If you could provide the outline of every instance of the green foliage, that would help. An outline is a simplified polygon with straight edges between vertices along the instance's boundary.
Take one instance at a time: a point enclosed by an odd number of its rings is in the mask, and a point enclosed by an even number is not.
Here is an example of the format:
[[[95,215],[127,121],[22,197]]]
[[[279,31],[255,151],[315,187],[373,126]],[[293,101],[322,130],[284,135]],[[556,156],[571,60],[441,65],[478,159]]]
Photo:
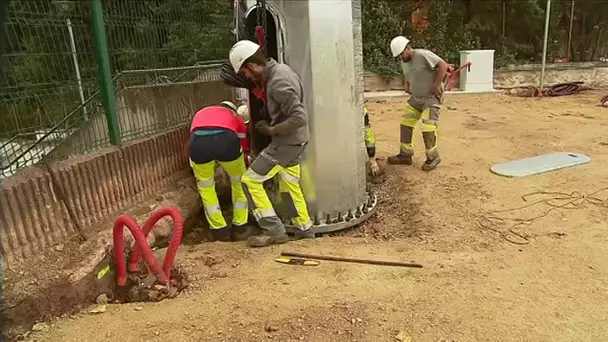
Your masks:
[[[400,71],[399,66],[390,54],[388,42],[396,35],[395,32],[400,32],[404,24],[401,14],[403,10],[402,2],[390,0],[362,0],[362,25],[364,66],[366,70],[371,70],[383,76],[388,77],[398,75]]]
[[[459,51],[474,49],[495,49],[495,63],[497,67],[517,63],[540,63],[542,56],[542,47],[544,31],[546,0],[407,0],[401,1],[365,0],[363,10],[364,63],[367,69],[389,78],[399,73],[398,64],[390,57],[389,42],[396,35],[403,34],[411,38],[413,46],[432,50],[451,63],[459,64]],[[572,61],[593,60],[608,52],[608,0],[576,0],[572,40]],[[548,49],[548,60],[568,57],[568,33],[571,5],[571,0],[553,1]],[[411,19],[412,11],[427,6],[428,10],[429,28],[422,32],[412,30]],[[503,19],[506,29],[503,36]]]

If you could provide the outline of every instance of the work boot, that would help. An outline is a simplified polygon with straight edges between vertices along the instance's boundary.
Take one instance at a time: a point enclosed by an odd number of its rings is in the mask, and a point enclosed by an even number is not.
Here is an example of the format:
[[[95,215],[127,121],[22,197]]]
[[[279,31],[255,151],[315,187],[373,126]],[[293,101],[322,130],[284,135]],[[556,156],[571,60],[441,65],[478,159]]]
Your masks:
[[[248,239],[248,245],[251,247],[265,247],[273,245],[281,244],[285,243],[289,241],[289,237],[284,233],[281,235],[271,235],[267,234],[255,236],[250,236]]]
[[[226,242],[231,241],[231,231],[229,227],[223,227],[225,228],[216,229],[210,228],[213,241],[221,241]]]
[[[423,171],[431,171],[433,170],[440,164],[441,160],[439,157],[437,157],[433,159],[427,159],[423,165],[422,168]]]
[[[232,240],[235,241],[243,241],[245,240],[253,234],[253,227],[249,225],[245,224],[241,225],[233,225],[231,231]]]
[[[298,239],[314,239],[316,236],[314,232],[313,232],[311,228],[310,228],[306,230],[297,230],[294,234],[295,238]]]
[[[401,154],[396,154],[398,155],[388,157],[387,159],[387,163],[393,165],[411,165],[413,164],[412,157]]]

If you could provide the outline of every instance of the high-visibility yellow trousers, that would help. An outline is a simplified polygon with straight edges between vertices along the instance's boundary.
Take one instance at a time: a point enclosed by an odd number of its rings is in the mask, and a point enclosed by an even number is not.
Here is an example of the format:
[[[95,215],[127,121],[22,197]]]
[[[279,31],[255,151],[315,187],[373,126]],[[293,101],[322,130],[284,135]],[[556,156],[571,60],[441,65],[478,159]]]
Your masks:
[[[432,160],[439,156],[437,148],[437,136],[440,108],[440,101],[436,96],[430,96],[421,98],[411,97],[406,106],[404,115],[400,125],[401,129],[400,140],[400,154],[410,156],[414,155],[413,133],[418,121],[422,120],[422,133],[425,146],[427,159]]]
[[[241,181],[243,175],[246,169],[243,154],[235,160],[227,162],[217,161],[213,161],[203,164],[196,164],[190,161],[197,182],[200,195],[202,199],[204,210],[211,229],[221,229],[228,226],[223,216],[215,188],[215,171],[217,162],[223,168],[230,177],[231,187],[231,193],[233,205],[233,225],[243,225],[247,223],[248,219],[248,205],[247,198],[243,189]]]
[[[271,234],[285,234],[285,229],[281,220],[277,215],[269,198],[263,186],[264,182],[278,175],[279,177],[279,189],[281,200],[286,207],[288,215],[290,216],[292,224],[300,230],[308,230],[312,225],[305,198],[300,185],[301,171],[301,164],[290,166],[273,165],[268,171],[256,170],[251,167],[246,171],[242,178],[243,186],[250,202],[253,214],[260,226]]]
[[[369,118],[367,107],[368,106],[364,105],[364,137],[367,153],[369,158],[375,158],[376,148],[375,144],[376,142],[376,138],[374,133],[371,127],[371,124]]]

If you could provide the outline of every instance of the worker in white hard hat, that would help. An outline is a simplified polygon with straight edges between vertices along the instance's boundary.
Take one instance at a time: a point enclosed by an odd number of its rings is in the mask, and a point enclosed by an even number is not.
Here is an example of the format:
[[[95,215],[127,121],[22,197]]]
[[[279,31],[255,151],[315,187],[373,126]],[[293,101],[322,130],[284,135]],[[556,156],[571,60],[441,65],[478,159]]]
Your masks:
[[[434,170],[441,162],[437,148],[437,133],[441,103],[443,99],[444,86],[443,82],[448,70],[448,64],[441,58],[431,51],[423,49],[414,49],[410,46],[410,42],[406,37],[398,36],[391,41],[390,46],[392,56],[401,59],[405,80],[406,90],[411,96],[406,107],[406,112],[401,122],[400,153],[387,159],[388,164],[397,164],[412,165],[414,150],[412,141],[414,128],[418,122],[422,119],[422,133],[426,151],[426,160],[421,169],[427,171]]]
[[[197,182],[205,216],[209,224],[213,240],[221,241],[244,240],[252,234],[252,227],[248,225],[248,202],[241,183],[241,179],[246,169],[244,155],[248,148],[248,143],[246,135],[247,129],[243,118],[237,114],[239,110],[245,115],[246,108],[237,108],[231,101],[223,101],[219,105],[209,106],[198,111],[193,118],[190,129],[190,137],[188,143],[188,152],[191,166]],[[228,226],[221,210],[215,187],[215,176],[216,164],[220,165],[230,177],[233,208],[232,226]]]
[[[306,108],[303,86],[297,74],[288,66],[265,57],[258,44],[247,40],[241,40],[232,47],[229,54],[229,60],[235,71],[246,77],[264,85],[265,109],[271,121],[258,121],[254,127],[260,132],[271,137],[271,142],[252,162],[242,178],[244,188],[254,215],[264,234],[260,236],[249,237],[249,245],[253,247],[261,247],[288,241],[283,222],[277,215],[263,186],[264,182],[278,175],[281,200],[288,210],[292,224],[298,229],[295,235],[299,238],[314,238],[316,234],[311,230],[312,224],[300,182],[304,155],[309,138],[308,115]]]

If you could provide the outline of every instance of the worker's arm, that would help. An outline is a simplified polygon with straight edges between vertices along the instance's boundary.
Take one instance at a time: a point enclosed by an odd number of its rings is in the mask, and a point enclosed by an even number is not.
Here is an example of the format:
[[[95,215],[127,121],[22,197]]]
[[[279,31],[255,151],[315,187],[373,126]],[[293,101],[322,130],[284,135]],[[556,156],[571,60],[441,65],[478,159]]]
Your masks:
[[[437,66],[435,82],[435,87],[438,88],[442,86],[443,81],[446,76],[449,66],[445,61],[441,60]]]
[[[286,117],[286,119],[272,127],[271,127],[269,131],[271,135],[287,135],[299,129],[307,124],[307,115],[305,111],[304,105],[295,89],[300,86],[292,80],[285,78],[274,81],[271,86],[272,91],[268,91],[268,96],[272,96],[275,101],[280,104],[281,110]]]
[[[404,82],[405,92],[406,93],[411,95],[411,90],[409,80],[410,68],[410,64],[408,63],[401,62],[401,66],[404,78]]]
[[[417,50],[418,54],[422,55],[426,62],[429,67],[430,68],[436,71],[436,75],[434,85],[436,89],[440,88],[450,66],[441,58],[434,53],[430,51],[426,50]]]

